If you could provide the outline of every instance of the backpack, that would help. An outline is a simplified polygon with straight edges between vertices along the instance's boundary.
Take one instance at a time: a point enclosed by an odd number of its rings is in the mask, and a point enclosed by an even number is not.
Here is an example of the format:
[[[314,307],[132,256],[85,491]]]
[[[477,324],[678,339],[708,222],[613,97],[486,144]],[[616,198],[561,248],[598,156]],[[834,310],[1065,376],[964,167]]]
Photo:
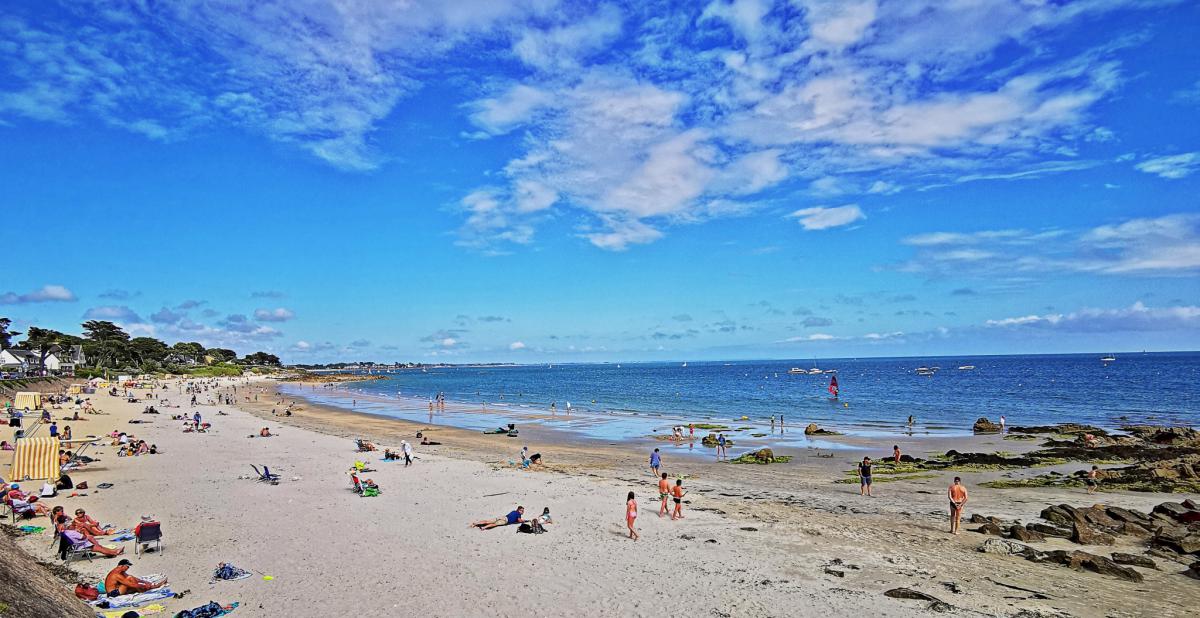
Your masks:
[[[99,590],[95,587],[82,583],[76,585],[74,592],[77,597],[86,601],[93,601],[99,598]]]

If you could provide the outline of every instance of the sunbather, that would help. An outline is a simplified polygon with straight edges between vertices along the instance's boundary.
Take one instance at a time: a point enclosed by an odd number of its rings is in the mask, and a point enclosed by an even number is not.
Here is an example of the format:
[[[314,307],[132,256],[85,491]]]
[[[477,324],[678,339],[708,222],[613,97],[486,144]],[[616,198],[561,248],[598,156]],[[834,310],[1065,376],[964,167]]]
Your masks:
[[[96,536],[101,536],[110,534],[116,529],[109,529],[103,528],[97,520],[87,515],[83,509],[80,508],[75,510],[75,516],[72,527],[79,531]]]
[[[469,527],[476,527],[482,530],[487,530],[497,527],[515,524],[524,523],[523,515],[524,511],[523,506],[518,506],[517,509],[503,516],[493,519],[480,521],[472,523]]]
[[[109,572],[105,579],[105,587],[110,594],[114,591],[121,595],[131,594],[144,592],[165,586],[169,581],[165,578],[155,584],[128,574],[128,569],[132,564],[128,559],[122,559],[114,569]]]
[[[261,437],[272,437],[272,435],[268,427],[264,427],[260,430],[259,435]]]
[[[72,546],[83,546],[99,554],[111,557],[122,554],[125,548],[113,549],[105,547],[92,535],[80,531],[73,528],[65,528],[61,534]],[[64,515],[60,515],[58,521],[58,525],[66,525],[69,519]]]

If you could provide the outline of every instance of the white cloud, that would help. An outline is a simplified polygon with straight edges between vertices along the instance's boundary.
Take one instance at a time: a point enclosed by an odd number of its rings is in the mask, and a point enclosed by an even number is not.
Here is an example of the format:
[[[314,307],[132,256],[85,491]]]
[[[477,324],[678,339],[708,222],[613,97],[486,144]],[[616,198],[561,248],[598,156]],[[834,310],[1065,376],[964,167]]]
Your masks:
[[[805,8],[805,18],[809,25],[810,43],[818,48],[842,49],[858,42],[875,19],[877,7],[875,0],[793,0],[794,3]]]
[[[1082,230],[1050,230],[1033,231],[1017,229],[991,230],[972,232],[936,232],[920,234],[904,238],[903,243],[918,248],[914,258],[900,265],[899,270],[989,277],[1001,273],[1083,272],[1116,275],[1186,275],[1200,270],[1200,214],[1184,213],[1151,218],[1138,218]]]
[[[520,341],[516,341],[509,344],[509,349],[513,351],[525,349],[527,345]]]
[[[1156,175],[1168,179],[1180,179],[1190,175],[1200,169],[1200,152],[1191,152],[1176,155],[1153,158],[1136,164],[1135,168],[1140,171]]]
[[[45,285],[40,288],[27,293],[21,294],[14,292],[8,292],[0,294],[0,305],[13,304],[23,304],[53,302],[72,302],[78,299],[69,289],[60,285]]]
[[[255,319],[261,322],[283,322],[293,319],[295,316],[294,312],[289,309],[280,307],[281,308],[269,309],[260,308],[255,310],[254,315]]]
[[[498,97],[479,100],[468,105],[473,111],[469,119],[485,131],[485,135],[498,135],[506,133],[530,120],[536,111],[552,102],[551,94],[538,89],[518,83]]]
[[[513,46],[514,53],[525,63],[536,68],[573,68],[586,55],[599,49],[621,33],[622,17],[616,6],[604,5],[599,8],[596,14],[574,23],[543,30],[531,28],[524,30]]]
[[[985,324],[990,327],[1026,327],[1081,332],[1171,331],[1176,330],[1194,330],[1200,326],[1200,307],[1190,306],[1148,307],[1140,301],[1127,308],[1105,309],[1087,308],[1067,314],[1058,313],[987,320]]]
[[[787,216],[798,219],[805,230],[822,230],[847,225],[866,218],[858,205],[851,204],[837,207],[812,207],[798,210]]]
[[[82,319],[87,320],[91,320],[112,321],[121,325],[138,324],[144,323],[142,319],[135,311],[124,305],[120,306],[101,306],[89,308],[84,314]]]

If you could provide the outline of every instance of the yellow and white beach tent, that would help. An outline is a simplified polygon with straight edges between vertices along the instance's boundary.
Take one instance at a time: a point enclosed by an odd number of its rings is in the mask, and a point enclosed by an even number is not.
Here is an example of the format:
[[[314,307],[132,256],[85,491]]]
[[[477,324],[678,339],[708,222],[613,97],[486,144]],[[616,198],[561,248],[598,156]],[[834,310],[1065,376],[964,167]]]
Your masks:
[[[12,406],[16,409],[21,410],[27,409],[32,410],[36,410],[42,408],[41,397],[41,393],[37,392],[17,392]]]
[[[51,482],[57,481],[60,473],[59,456],[60,441],[56,438],[44,437],[36,437],[17,440],[12,467],[10,473],[10,481],[23,481],[27,479],[45,479]]]

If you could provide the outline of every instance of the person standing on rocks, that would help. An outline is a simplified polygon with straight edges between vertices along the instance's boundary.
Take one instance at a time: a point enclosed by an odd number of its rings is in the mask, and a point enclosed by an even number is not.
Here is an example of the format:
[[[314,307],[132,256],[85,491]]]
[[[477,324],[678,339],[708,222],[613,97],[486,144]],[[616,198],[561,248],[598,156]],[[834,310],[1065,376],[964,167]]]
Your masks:
[[[1099,470],[1098,466],[1094,465],[1088,473],[1085,482],[1088,494],[1093,494],[1097,492],[1098,488],[1098,474]]]
[[[966,488],[961,483],[961,477],[954,477],[953,483],[948,490],[948,496],[950,503],[950,532],[956,535],[958,534],[963,507],[968,499],[968,493]]]

